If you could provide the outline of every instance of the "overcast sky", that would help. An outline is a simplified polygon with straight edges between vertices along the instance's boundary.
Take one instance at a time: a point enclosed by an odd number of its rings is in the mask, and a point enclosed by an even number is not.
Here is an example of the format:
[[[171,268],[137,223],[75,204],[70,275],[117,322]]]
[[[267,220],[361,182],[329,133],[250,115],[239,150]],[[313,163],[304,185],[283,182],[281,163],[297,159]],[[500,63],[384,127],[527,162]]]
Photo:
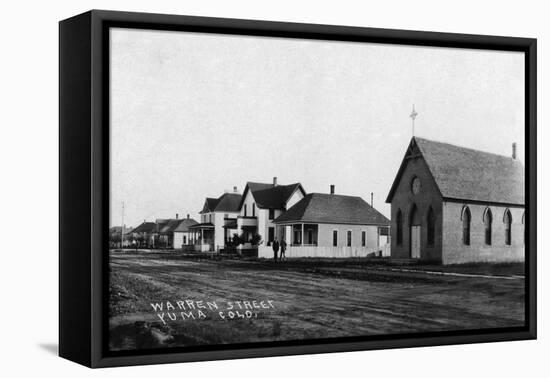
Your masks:
[[[280,184],[301,182],[307,192],[329,192],[329,184],[335,184],[337,194],[358,195],[368,201],[374,191],[374,206],[388,217],[390,208],[385,200],[412,134],[410,114],[413,102],[418,113],[414,135],[504,155],[511,155],[511,144],[517,141],[520,160],[524,161],[524,57],[522,53],[322,41],[123,29],[111,29],[111,225],[120,225],[122,201],[125,205],[125,225],[136,226],[144,220],[190,215],[196,219],[206,197],[216,197],[235,186],[241,191],[247,181],[270,182],[276,175]]]

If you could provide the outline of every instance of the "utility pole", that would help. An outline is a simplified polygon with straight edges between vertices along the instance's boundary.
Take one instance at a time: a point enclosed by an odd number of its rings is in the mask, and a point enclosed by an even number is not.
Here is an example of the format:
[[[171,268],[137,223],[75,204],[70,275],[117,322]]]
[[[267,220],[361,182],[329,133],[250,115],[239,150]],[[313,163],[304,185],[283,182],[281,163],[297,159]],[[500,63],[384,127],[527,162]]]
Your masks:
[[[125,207],[124,205],[124,201],[122,201],[122,208],[121,225],[121,249],[123,248],[124,230],[124,211]]]

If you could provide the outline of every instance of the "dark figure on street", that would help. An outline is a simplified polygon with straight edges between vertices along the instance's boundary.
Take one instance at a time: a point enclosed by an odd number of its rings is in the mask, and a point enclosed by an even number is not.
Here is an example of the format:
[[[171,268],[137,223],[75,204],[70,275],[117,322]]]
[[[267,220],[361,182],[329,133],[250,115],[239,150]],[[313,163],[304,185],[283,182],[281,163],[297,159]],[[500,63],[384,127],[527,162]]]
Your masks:
[[[285,253],[286,251],[287,244],[285,240],[283,239],[280,244],[281,252],[280,257],[281,261],[284,257],[286,259]]]
[[[272,244],[272,246],[274,254],[274,260],[276,263],[277,259],[277,256],[279,248],[279,242],[275,239]]]

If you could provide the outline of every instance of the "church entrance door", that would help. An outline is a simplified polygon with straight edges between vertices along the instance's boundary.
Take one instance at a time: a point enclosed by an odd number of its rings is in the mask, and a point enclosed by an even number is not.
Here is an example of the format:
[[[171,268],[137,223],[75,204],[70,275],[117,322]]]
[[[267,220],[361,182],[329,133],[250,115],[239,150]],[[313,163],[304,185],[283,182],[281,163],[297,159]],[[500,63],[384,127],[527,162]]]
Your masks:
[[[420,258],[420,236],[421,226],[419,225],[413,225],[415,226],[411,226],[411,258]]]

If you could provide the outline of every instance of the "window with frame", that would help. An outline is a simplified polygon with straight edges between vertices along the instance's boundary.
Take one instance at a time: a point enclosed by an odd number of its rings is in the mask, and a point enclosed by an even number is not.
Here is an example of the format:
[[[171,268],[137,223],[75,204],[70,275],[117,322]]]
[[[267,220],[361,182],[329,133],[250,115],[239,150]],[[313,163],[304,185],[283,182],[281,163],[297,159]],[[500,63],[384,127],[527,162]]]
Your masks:
[[[353,231],[349,230],[347,232],[347,246],[350,247],[351,247],[352,239],[352,232]]]
[[[294,232],[294,237],[293,244],[296,245],[300,245],[302,244],[301,235],[301,230],[295,229]]]
[[[526,234],[525,219],[525,212],[524,210],[522,217],[523,233],[523,244],[525,245]]]
[[[247,214],[247,204],[244,204],[244,215],[246,218]]]
[[[400,209],[399,208],[396,217],[396,241],[397,245],[402,245],[403,233],[403,218],[402,213]]]
[[[252,206],[252,215],[254,218],[255,214],[255,203],[253,203]]]
[[[366,245],[366,231],[362,231],[362,246],[365,247]]]
[[[427,218],[427,241],[428,245],[433,246],[435,237],[435,214],[433,210],[434,209],[430,207],[428,211]]]
[[[485,234],[485,244],[488,245],[492,245],[492,223],[493,219],[491,210],[488,207],[485,212],[483,222],[484,222]]]
[[[507,245],[511,245],[512,239],[512,218],[511,213],[509,209],[508,208],[505,212],[504,216],[505,230],[505,244]]]
[[[465,207],[463,211],[462,218],[462,230],[463,235],[462,239],[464,245],[470,245],[471,221],[471,215],[470,211],[468,207]]]
[[[338,232],[337,230],[333,230],[333,246],[336,247],[337,247],[338,243]]]
[[[275,210],[273,209],[269,209],[269,216],[268,214],[269,220],[273,220],[275,216]]]
[[[272,245],[270,244],[273,243],[274,239],[274,227],[269,227],[268,230],[268,245]]]

